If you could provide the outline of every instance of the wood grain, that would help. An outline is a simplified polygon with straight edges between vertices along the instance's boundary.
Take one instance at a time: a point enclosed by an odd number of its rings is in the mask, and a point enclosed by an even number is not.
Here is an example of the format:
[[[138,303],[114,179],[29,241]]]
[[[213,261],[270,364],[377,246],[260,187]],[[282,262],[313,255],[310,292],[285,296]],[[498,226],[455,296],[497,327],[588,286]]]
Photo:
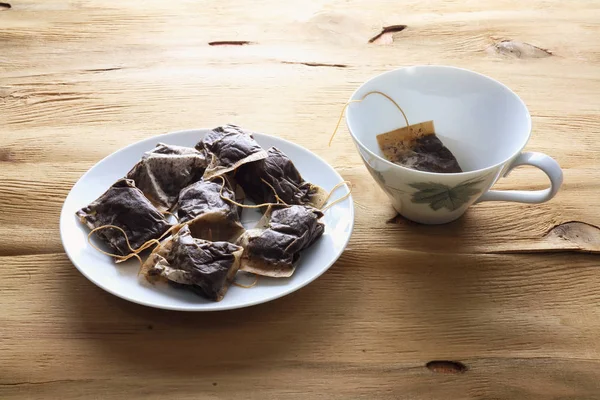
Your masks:
[[[15,0],[0,8],[0,261],[0,399],[43,398],[172,398],[332,399],[600,399],[600,350],[599,329],[600,175],[599,62],[600,5],[590,1],[449,0],[445,1],[271,1],[171,2],[128,0],[117,2]],[[123,146],[154,135],[182,129],[209,127],[230,122],[289,139],[316,152],[353,183],[356,212],[355,231],[346,253],[322,278],[295,294],[258,307],[222,313],[190,314],[153,310],[125,302],[97,288],[80,275],[64,255],[57,228],[62,202],[77,179],[99,160]],[[531,111],[534,129],[527,149],[544,152],[557,159],[565,171],[565,184],[555,199],[542,205],[492,203],[474,206],[461,220],[440,227],[421,226],[399,218],[363,166],[344,127],[330,149],[326,144],[342,107],[354,89],[371,76],[390,69],[411,64],[448,64],[473,69],[504,82],[522,97]],[[500,189],[540,189],[548,183],[539,171],[523,168],[496,184]],[[449,374],[425,367],[429,361],[463,362],[465,373]]]

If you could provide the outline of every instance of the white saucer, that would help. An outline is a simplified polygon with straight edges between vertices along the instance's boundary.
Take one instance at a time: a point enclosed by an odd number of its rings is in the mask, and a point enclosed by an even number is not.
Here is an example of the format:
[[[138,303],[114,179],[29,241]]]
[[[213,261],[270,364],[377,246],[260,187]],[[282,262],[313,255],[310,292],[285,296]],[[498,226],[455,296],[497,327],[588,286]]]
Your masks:
[[[248,289],[232,286],[221,302],[210,302],[190,291],[173,288],[167,285],[152,285],[137,275],[139,264],[135,259],[116,265],[112,258],[96,251],[87,242],[88,228],[79,222],[74,213],[100,196],[117,180],[125,175],[146,151],[153,149],[158,142],[193,147],[207,133],[206,129],[175,132],[150,138],[128,146],[103,159],[82,176],[69,193],[63,206],[60,219],[61,238],[66,252],[73,263],[84,276],[103,289],[126,300],[156,308],[185,311],[211,311],[233,309],[264,303],[292,293],[313,281],[326,271],[341,255],[350,239],[354,222],[354,210],[352,198],[348,198],[327,210],[322,220],[326,226],[325,233],[315,244],[302,253],[293,277],[283,279],[265,278],[261,277],[255,287]],[[304,148],[283,139],[262,134],[254,134],[255,139],[265,149],[275,145],[293,161],[305,180],[318,185],[329,191],[337,184],[343,181],[340,175],[322,159]],[[245,209],[241,219],[247,229],[261,217],[257,211]],[[331,196],[333,200],[347,193],[348,188],[342,187]],[[247,283],[252,280],[247,278],[242,282]]]

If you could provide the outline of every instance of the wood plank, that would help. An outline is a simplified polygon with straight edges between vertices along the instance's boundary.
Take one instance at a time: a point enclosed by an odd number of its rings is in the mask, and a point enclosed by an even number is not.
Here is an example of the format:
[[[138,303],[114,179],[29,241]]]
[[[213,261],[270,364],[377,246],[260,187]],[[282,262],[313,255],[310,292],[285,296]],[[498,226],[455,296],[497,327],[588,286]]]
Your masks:
[[[3,257],[0,284],[4,304],[12,304],[0,314],[2,330],[0,395],[6,396],[50,394],[64,392],[68,399],[97,391],[110,380],[120,377],[106,396],[116,395],[142,365],[144,384],[128,390],[159,391],[161,385],[176,387],[174,394],[189,396],[194,389],[236,396],[256,384],[274,397],[285,395],[328,394],[339,399],[357,390],[361,398],[383,393],[393,396],[403,393],[417,395],[430,384],[442,385],[433,392],[441,395],[443,388],[453,393],[474,391],[472,398],[494,394],[506,399],[512,394],[549,396],[556,391],[584,396],[600,388],[593,372],[600,361],[597,332],[600,327],[600,315],[594,310],[600,296],[595,289],[599,283],[596,256],[569,256],[457,255],[453,257],[432,257],[424,253],[399,251],[379,256],[374,263],[372,255],[350,249],[323,278],[291,296],[257,307],[221,313],[193,314],[156,310],[128,303],[98,289],[85,279],[63,255]],[[462,361],[469,369],[463,377],[434,374],[423,366],[432,359]],[[213,346],[208,343],[229,343],[225,346]],[[265,369],[256,370],[258,359]],[[68,363],[61,362],[68,353]]]
[[[512,251],[552,251],[572,249],[571,243],[545,240],[545,235],[556,226],[571,221],[578,221],[600,227],[600,215],[590,208],[590,204],[594,204],[600,183],[590,182],[589,178],[596,171],[585,169],[565,170],[566,182],[560,194],[549,203],[541,205],[527,205],[515,203],[484,203],[475,206],[461,219],[451,224],[440,226],[421,226],[406,220],[395,218],[396,214],[385,195],[371,178],[359,159],[356,155],[354,161],[341,164],[332,163],[343,177],[353,182],[356,211],[355,231],[351,240],[350,247],[366,251],[372,249],[385,252],[389,249],[402,249],[435,253],[488,253]],[[5,211],[0,215],[0,255],[6,255],[61,252],[62,248],[58,231],[58,221],[63,201],[72,186],[91,162],[73,163],[24,163],[10,164],[4,169],[11,177],[4,181],[4,189],[0,194],[0,208]],[[516,172],[496,186],[501,189],[540,189],[544,187],[544,179],[537,171],[523,170]],[[600,242],[594,242],[583,246],[582,250],[593,250]],[[535,186],[530,185],[536,180],[542,183]],[[26,178],[13,179],[20,174]]]
[[[107,380],[98,378],[33,382],[24,381],[9,385],[0,385],[0,393],[5,399],[40,398],[88,399],[92,396],[100,396],[104,399],[122,399],[124,395],[130,398],[164,399],[164,392],[177,399],[210,399],[233,398],[256,399],[299,399],[321,397],[332,399],[420,399],[431,398],[496,399],[594,399],[600,388],[597,381],[597,375],[592,372],[599,367],[597,362],[575,360],[535,359],[472,359],[470,363],[472,369],[466,374],[457,376],[434,374],[418,364],[405,363],[383,364],[351,364],[299,363],[293,362],[277,364],[268,363],[260,368],[243,365],[231,365],[221,368],[201,368],[193,370],[177,371],[179,375],[164,377],[163,369],[139,379],[121,376]],[[271,377],[268,385],[263,379],[265,375]]]

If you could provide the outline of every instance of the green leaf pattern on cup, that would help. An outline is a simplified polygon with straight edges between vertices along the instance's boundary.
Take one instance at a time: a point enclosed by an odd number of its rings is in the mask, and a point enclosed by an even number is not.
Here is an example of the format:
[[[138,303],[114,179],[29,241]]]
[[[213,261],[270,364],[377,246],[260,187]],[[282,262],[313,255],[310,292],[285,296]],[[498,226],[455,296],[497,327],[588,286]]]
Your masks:
[[[400,193],[402,194],[407,193],[403,191],[386,184],[385,178],[381,172],[376,170],[369,166],[368,165],[368,169],[371,174],[374,178],[382,183],[382,188],[388,195],[393,196],[394,196],[394,192]]]
[[[410,188],[411,187],[419,191],[412,193],[411,199],[412,203],[427,204],[435,211],[445,208],[451,211],[455,211],[469,202],[474,195],[480,193],[481,189],[475,186],[483,182],[483,179],[472,181],[466,181],[453,187],[448,186],[440,183],[428,182],[421,182],[409,184]]]
[[[407,185],[418,191],[410,193],[387,184],[383,174],[379,171],[373,168],[367,163],[367,167],[372,176],[377,180],[381,182],[384,189],[389,195],[393,196],[396,194],[410,194],[412,203],[423,204],[428,204],[430,208],[436,211],[446,208],[450,211],[454,211],[469,203],[473,196],[479,194],[483,189],[477,186],[485,181],[486,177],[475,180],[468,180],[452,187],[440,183],[430,182],[418,182]]]

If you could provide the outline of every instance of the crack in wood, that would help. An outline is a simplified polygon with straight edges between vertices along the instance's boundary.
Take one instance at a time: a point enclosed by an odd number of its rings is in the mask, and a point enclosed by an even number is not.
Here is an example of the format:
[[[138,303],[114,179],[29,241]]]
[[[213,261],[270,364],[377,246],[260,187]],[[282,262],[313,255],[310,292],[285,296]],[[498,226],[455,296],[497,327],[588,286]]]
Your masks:
[[[84,72],[95,72],[93,73],[100,72],[105,72],[119,70],[124,69],[121,67],[112,67],[108,68],[104,68],[90,69],[85,69]]]
[[[14,156],[11,150],[9,149],[0,149],[0,162],[14,162]]]
[[[489,252],[489,254],[531,254],[568,252],[577,253],[600,254],[600,227],[587,223],[579,221],[568,221],[554,226],[547,231],[541,238],[532,240],[522,244],[517,244],[517,248],[500,249]]]
[[[550,50],[535,46],[527,43],[509,40],[503,40],[491,46],[494,52],[501,55],[510,56],[521,59],[532,58],[544,58],[552,56],[553,54]]]
[[[32,91],[31,93],[27,93],[23,90],[20,92],[13,92],[10,96],[17,99],[27,99],[33,97],[50,96],[48,97],[73,96],[79,95],[82,93],[78,92],[56,91]]]
[[[429,370],[436,373],[447,374],[460,374],[464,373],[469,369],[466,365],[460,362],[455,361],[443,360],[434,360],[429,362],[425,365]]]
[[[392,34],[397,32],[401,32],[407,28],[407,25],[391,25],[383,27],[381,31],[376,35],[369,39],[368,43],[374,43],[389,44],[393,42]]]
[[[413,221],[408,219],[404,217],[399,213],[398,212],[395,216],[386,220],[386,224],[398,224],[402,223],[407,225],[416,226],[426,226]]]
[[[548,236],[552,233],[555,232],[562,237],[568,234],[572,227],[577,227],[583,225],[590,227],[600,232],[600,227],[592,224],[580,221],[568,221],[558,224],[551,228],[545,233],[544,237]]]
[[[509,254],[575,253],[594,254],[600,254],[600,227],[585,222],[577,221],[568,221],[554,226],[540,236],[512,241],[503,245],[494,246],[493,248],[477,249],[471,253],[494,255]],[[400,224],[404,226],[419,226],[422,225],[411,221],[403,217],[399,214],[397,214],[386,221],[386,224]],[[430,227],[435,232],[436,227]]]
[[[551,241],[565,242],[574,246],[570,251],[577,251],[593,253],[600,253],[600,227],[585,222],[577,221],[568,221],[555,226],[548,231],[544,236],[544,239]]]
[[[25,102],[26,105],[30,106],[53,102],[73,101],[89,99],[89,96],[78,92],[56,91],[30,91],[24,90],[12,92],[6,90],[0,93],[0,98],[4,101],[18,101]],[[0,149],[0,161],[2,161],[2,149]]]
[[[77,383],[88,382],[92,382],[95,380],[89,379],[78,379],[80,380],[72,379],[58,379],[60,380],[37,381],[24,381],[18,382],[0,383],[0,387],[3,386],[13,386],[36,385],[40,385],[58,383],[72,383],[79,382]]]
[[[307,62],[298,62],[286,61],[282,61],[283,64],[302,65],[308,66],[311,67],[321,67],[342,68],[346,68],[349,66],[345,64],[329,63]]]
[[[387,220],[386,219],[386,224],[397,224],[401,222],[404,219],[398,212],[395,216]]]
[[[254,44],[254,42],[248,41],[211,41],[213,42],[208,42],[208,45],[213,46],[238,46]]]
[[[10,3],[2,2],[0,2],[0,8],[11,9],[12,7]]]
[[[73,96],[71,97],[61,97],[45,99],[37,101],[33,101],[28,105],[37,105],[41,104],[58,102],[73,101],[84,100],[89,98],[85,96]]]

